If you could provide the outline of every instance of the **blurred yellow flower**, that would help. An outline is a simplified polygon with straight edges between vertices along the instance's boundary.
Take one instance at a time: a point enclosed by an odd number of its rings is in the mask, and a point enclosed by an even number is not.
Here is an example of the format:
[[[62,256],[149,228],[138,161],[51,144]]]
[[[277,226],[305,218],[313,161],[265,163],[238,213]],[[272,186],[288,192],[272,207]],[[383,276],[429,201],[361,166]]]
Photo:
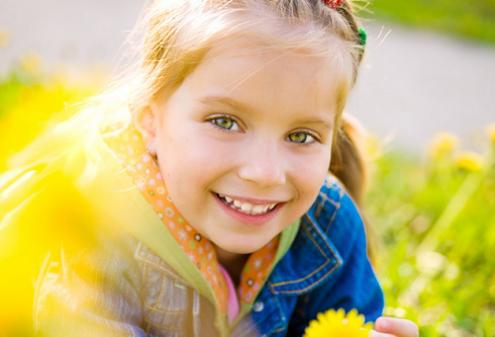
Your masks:
[[[0,28],[0,48],[4,48],[5,47],[9,44],[10,40],[10,35],[8,31],[4,29]]]
[[[38,74],[41,68],[41,60],[38,54],[34,53],[35,52],[30,52],[22,57],[20,61],[21,68],[26,72],[32,74]]]
[[[435,135],[431,142],[429,146],[429,153],[431,157],[436,159],[447,156],[452,154],[459,142],[458,138],[454,135],[450,133],[446,132],[440,132]]]
[[[488,125],[487,130],[486,128],[490,141],[491,139],[491,143],[495,145],[495,123],[491,123],[493,124]]]
[[[483,160],[482,156],[477,153],[471,152],[464,152],[459,154],[456,158],[455,163],[457,167],[464,170],[473,172],[482,170],[483,164]]]
[[[306,328],[304,337],[368,337],[372,327],[371,323],[365,323],[364,316],[359,314],[355,309],[352,310],[346,315],[343,309],[339,309],[338,311],[332,310],[328,310],[327,312],[318,314],[316,319],[310,322],[309,326]]]

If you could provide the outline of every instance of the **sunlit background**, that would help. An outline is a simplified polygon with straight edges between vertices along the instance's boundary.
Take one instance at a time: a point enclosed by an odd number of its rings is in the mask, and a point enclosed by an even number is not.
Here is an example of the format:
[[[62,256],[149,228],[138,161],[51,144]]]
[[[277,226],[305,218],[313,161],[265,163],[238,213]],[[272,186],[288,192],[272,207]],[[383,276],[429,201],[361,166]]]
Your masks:
[[[495,0],[464,1],[458,0],[409,1],[405,0],[374,0],[361,12],[362,22],[369,34],[367,52],[358,82],[348,105],[348,112],[358,117],[371,134],[365,138],[366,150],[370,161],[371,177],[365,205],[367,215],[375,230],[376,268],[386,293],[386,314],[414,319],[419,324],[422,336],[495,336],[495,178]],[[99,91],[111,74],[117,71],[125,37],[139,15],[144,0],[109,1],[47,1],[1,0],[0,8],[0,173],[8,170],[8,159],[18,152],[42,130],[77,110],[76,103]],[[36,277],[35,269],[43,260],[43,249],[57,225],[46,225],[42,219],[26,219],[22,229],[0,226],[0,336],[28,336],[31,332],[32,293]],[[7,194],[0,190],[3,199]],[[8,310],[2,307],[9,302]]]

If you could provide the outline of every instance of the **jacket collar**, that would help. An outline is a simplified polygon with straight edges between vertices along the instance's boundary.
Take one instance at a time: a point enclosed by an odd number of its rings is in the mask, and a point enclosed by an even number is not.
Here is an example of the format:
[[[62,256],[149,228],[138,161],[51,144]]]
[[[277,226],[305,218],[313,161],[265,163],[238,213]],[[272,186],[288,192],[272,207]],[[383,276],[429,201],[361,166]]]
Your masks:
[[[321,203],[327,203],[319,196],[311,208],[301,219],[299,232],[291,248],[280,262],[278,263],[271,276],[268,284],[270,291],[274,294],[286,294],[299,295],[307,292],[320,284],[343,265],[343,260],[337,249],[333,243],[318,224],[319,217],[315,215],[315,210],[322,207]]]

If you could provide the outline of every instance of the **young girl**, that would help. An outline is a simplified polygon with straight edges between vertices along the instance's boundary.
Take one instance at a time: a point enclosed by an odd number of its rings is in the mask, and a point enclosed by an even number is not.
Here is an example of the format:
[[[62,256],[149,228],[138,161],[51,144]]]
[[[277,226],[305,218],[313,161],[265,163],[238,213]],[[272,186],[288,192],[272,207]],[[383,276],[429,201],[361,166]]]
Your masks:
[[[84,111],[37,142],[18,161],[19,168],[3,177],[2,200],[7,200],[11,210],[2,215],[3,227],[26,218],[42,223],[60,245],[45,260],[36,287],[34,306],[35,330],[44,336],[300,336],[316,314],[331,308],[357,309],[370,321],[376,321],[383,309],[383,294],[368,259],[364,226],[352,197],[359,202],[364,169],[350,136],[350,125],[342,116],[347,96],[356,79],[365,44],[364,31],[358,27],[349,0],[155,0],[147,9],[139,64],[130,75]],[[377,320],[373,336],[416,337],[418,329],[411,321],[382,317]]]

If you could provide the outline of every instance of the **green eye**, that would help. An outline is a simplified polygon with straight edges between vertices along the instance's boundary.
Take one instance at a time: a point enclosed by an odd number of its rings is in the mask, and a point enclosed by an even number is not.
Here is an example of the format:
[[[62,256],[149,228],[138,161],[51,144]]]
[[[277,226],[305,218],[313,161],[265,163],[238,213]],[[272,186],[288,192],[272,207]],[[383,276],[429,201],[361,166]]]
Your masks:
[[[296,143],[306,145],[314,143],[316,140],[315,136],[307,132],[299,131],[300,132],[295,132],[290,134],[288,137],[289,140]],[[308,141],[309,138],[309,143]]]
[[[239,130],[238,123],[233,119],[226,116],[218,116],[220,117],[215,117],[208,120],[210,122],[221,129],[232,130],[236,131]]]

